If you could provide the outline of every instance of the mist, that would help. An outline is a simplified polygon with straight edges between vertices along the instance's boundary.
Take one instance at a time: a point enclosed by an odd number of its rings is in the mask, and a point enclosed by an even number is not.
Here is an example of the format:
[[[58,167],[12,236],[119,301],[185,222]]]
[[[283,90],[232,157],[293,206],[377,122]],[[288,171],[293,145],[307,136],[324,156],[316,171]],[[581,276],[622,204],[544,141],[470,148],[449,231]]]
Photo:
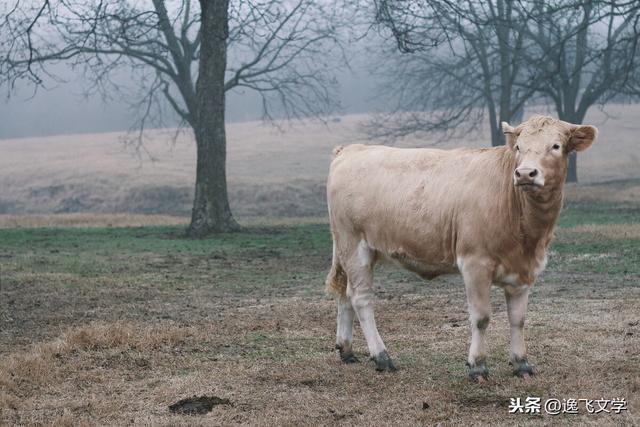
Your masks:
[[[564,0],[377,0],[372,2],[321,0],[73,0],[0,0],[0,425],[442,425],[536,425],[550,420],[562,425],[640,425],[640,316],[640,0]]]
[[[72,134],[126,131],[136,124],[130,107],[124,100],[104,99],[98,94],[87,95],[87,91],[91,86],[91,81],[82,74],[72,69],[70,65],[58,64],[53,70],[58,79],[46,78],[43,87],[36,88],[28,82],[19,81],[9,97],[5,87],[0,102],[0,139],[46,136]],[[376,79],[371,73],[371,61],[363,45],[351,47],[349,68],[344,69],[336,76],[338,83],[337,95],[341,108],[334,113],[339,114],[365,113],[384,108],[384,103],[376,97]],[[226,98],[226,121],[230,123],[259,120],[263,119],[263,113],[260,94],[252,90],[242,88],[229,91]],[[136,84],[124,73],[113,76],[113,81],[124,87],[132,87]],[[175,114],[167,113],[163,121],[166,127],[174,127],[180,122]],[[272,114],[277,120],[280,112],[276,109]],[[164,110],[168,112],[171,108],[166,104]]]

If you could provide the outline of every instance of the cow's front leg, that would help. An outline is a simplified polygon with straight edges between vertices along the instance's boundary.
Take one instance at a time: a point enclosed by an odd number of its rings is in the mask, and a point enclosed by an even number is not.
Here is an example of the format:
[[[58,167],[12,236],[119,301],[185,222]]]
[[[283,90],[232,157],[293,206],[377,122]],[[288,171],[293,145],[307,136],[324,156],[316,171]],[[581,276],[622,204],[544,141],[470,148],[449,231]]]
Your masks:
[[[524,338],[524,326],[530,288],[527,284],[522,286],[510,286],[505,288],[505,293],[508,315],[510,326],[510,362],[513,367],[513,374],[524,378],[534,374],[534,366],[528,363],[526,356],[526,348]]]
[[[487,349],[485,333],[490,321],[491,312],[490,301],[490,292],[492,280],[490,267],[481,262],[470,262],[463,263],[461,270],[464,279],[468,303],[468,309],[470,318],[471,334],[471,341],[467,363],[469,370],[469,376],[473,381],[482,382],[486,381],[488,374],[488,370],[486,366]]]
[[[336,338],[336,347],[339,351],[341,360],[345,363],[354,363],[358,361],[353,352],[352,346],[353,336],[353,323],[355,315],[355,312],[349,298],[345,296],[338,299],[337,331]]]

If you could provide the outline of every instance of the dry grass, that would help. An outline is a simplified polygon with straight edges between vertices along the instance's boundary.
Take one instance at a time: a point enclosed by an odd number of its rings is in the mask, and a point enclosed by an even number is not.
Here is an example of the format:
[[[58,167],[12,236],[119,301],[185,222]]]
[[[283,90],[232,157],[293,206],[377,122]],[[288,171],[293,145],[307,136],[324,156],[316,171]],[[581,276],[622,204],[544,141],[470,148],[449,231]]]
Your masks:
[[[143,351],[156,350],[166,345],[172,346],[181,343],[185,338],[195,335],[190,328],[179,328],[173,325],[152,326],[148,325],[137,325],[130,322],[121,321],[115,323],[91,325],[72,330],[63,336],[63,342],[66,346],[66,350],[97,350],[121,347]]]
[[[588,224],[567,228],[562,230],[563,233],[589,234],[593,236],[616,240],[640,239],[640,223],[634,223],[630,224]]]
[[[159,226],[188,225],[189,217],[182,217],[163,215],[117,214],[75,213],[73,214],[33,215],[0,215],[0,229],[29,228],[46,228],[57,227],[72,228],[95,227],[128,227]],[[246,226],[288,226],[310,224],[325,223],[329,220],[325,216],[295,218],[269,217],[242,217],[242,224]]]
[[[530,360],[537,365],[538,375],[527,382],[512,377],[507,363],[509,330],[503,294],[496,287],[492,294],[493,317],[488,331],[490,382],[481,386],[469,382],[464,364],[470,340],[464,291],[460,276],[446,276],[427,282],[387,267],[377,270],[377,322],[383,337],[400,370],[392,374],[376,374],[358,325],[353,346],[362,363],[343,366],[333,349],[336,304],[323,293],[323,279],[331,261],[328,225],[309,222],[308,218],[278,226],[264,220],[240,233],[194,241],[174,236],[179,227],[154,229],[0,230],[4,244],[0,260],[4,276],[0,311],[0,424],[15,425],[313,425],[567,425],[582,426],[637,425],[640,421],[640,291],[634,251],[638,244],[635,224],[560,227],[549,270],[535,286],[530,301],[526,331]],[[508,415],[509,398],[528,396],[563,399],[626,398],[630,406],[624,414],[588,415],[583,406],[579,415]],[[170,413],[168,406],[191,395],[230,399],[231,405],[217,405],[206,415],[188,416]],[[603,217],[584,206],[580,212],[568,212],[572,225]],[[606,267],[615,263],[630,263],[615,270]]]
[[[0,363],[0,384],[8,391],[19,392],[20,386],[27,383],[39,386],[50,384],[54,380],[59,380],[59,372],[54,367],[66,368],[65,364],[58,362],[68,357],[83,352],[107,351],[117,349],[137,351],[150,351],[159,350],[164,346],[173,346],[182,342],[186,338],[194,336],[194,332],[188,328],[179,328],[173,325],[152,326],[148,325],[137,325],[130,322],[119,321],[107,324],[94,324],[73,329],[62,335],[59,339],[34,345],[26,351],[10,355]]]
[[[578,202],[599,202],[622,203],[637,203],[640,199],[640,180],[629,180],[619,183],[613,182],[601,184],[589,185],[581,185],[570,184],[565,187],[565,192],[566,200]]]
[[[195,146],[189,133],[182,134],[174,145],[171,131],[149,131],[146,146],[157,161],[142,160],[125,149],[119,133],[77,135],[7,140],[0,141],[0,214],[96,212],[101,213],[124,212],[186,216],[190,214],[194,186]],[[233,211],[240,217],[264,216],[279,217],[325,216],[324,186],[332,149],[335,145],[369,141],[361,131],[360,124],[370,118],[363,115],[351,115],[325,125],[303,122],[284,127],[285,132],[257,122],[228,124],[228,170],[230,198]],[[599,140],[592,148],[580,155],[579,174],[583,184],[620,179],[640,178],[640,159],[637,155],[640,106],[613,106],[609,108],[610,118],[594,110],[585,121],[600,127]],[[569,189],[569,199],[623,201],[638,200],[640,184],[617,188],[577,187]],[[449,148],[464,146],[482,147],[488,145],[489,138],[487,132],[470,135],[467,139],[439,143],[438,147]],[[413,137],[397,142],[398,146],[427,147],[437,143],[436,137]]]
[[[152,215],[130,214],[125,213],[117,214],[77,213],[70,214],[42,215],[0,215],[0,228],[23,228],[46,227],[132,227],[149,226],[172,225],[184,225],[188,223],[188,218],[164,215]]]
[[[7,415],[23,413],[26,417],[19,422],[36,423],[46,422],[55,425],[77,425],[90,419],[84,417],[83,413],[89,414],[97,410],[100,416],[116,415],[121,407],[132,403],[130,392],[119,397],[113,398],[128,382],[149,370],[152,364],[160,363],[168,357],[175,357],[175,352],[187,341],[205,338],[199,329],[165,323],[155,325],[118,321],[113,323],[98,323],[72,329],[56,339],[32,345],[25,350],[9,354],[0,360],[0,422],[11,422]],[[143,406],[148,402],[135,402]]]
[[[222,313],[217,322],[193,327],[168,323],[156,325],[122,322],[86,326],[69,330],[59,338],[9,354],[0,361],[2,420],[7,423],[70,425],[86,424],[185,425],[317,425],[322,424],[395,425],[436,424],[441,421],[448,425],[513,424],[561,421],[563,425],[630,425],[639,421],[637,396],[640,391],[640,370],[637,359],[640,352],[637,306],[629,299],[584,300],[578,307],[570,296],[549,299],[554,291],[545,285],[533,296],[528,337],[531,355],[538,365],[539,375],[527,383],[510,377],[506,359],[508,328],[501,297],[494,295],[494,318],[489,334],[492,375],[489,385],[477,386],[466,380],[463,364],[468,338],[461,288],[448,292],[439,291],[428,295],[406,295],[401,298],[383,299],[378,304],[379,322],[382,333],[401,368],[396,374],[376,374],[363,353],[364,341],[358,330],[355,343],[363,363],[343,366],[331,349],[334,304],[330,301],[292,298],[266,300]],[[627,397],[631,406],[625,415],[542,417],[507,415],[508,397],[527,396],[574,398]],[[182,398],[206,394],[231,399],[233,405],[216,407],[211,413],[200,417],[188,417],[169,414],[166,406]]]
[[[229,166],[231,201],[245,223],[268,231],[186,242],[176,237],[180,227],[156,230],[115,228],[145,225],[185,225],[193,186],[194,148],[187,134],[173,147],[163,132],[150,133],[149,148],[160,161],[141,164],[118,144],[119,134],[92,135],[0,141],[0,213],[61,212],[57,215],[0,215],[3,242],[0,255],[0,425],[334,425],[640,425],[640,298],[637,269],[628,268],[640,231],[635,219],[626,224],[582,225],[559,229],[559,267],[552,267],[535,288],[530,302],[527,335],[530,356],[540,373],[527,384],[511,377],[507,362],[508,330],[502,294],[494,292],[492,304],[494,315],[489,331],[491,381],[483,387],[469,383],[464,366],[469,336],[463,284],[458,276],[424,283],[410,276],[384,272],[379,277],[377,314],[380,331],[400,369],[396,374],[376,374],[365,353],[366,344],[357,326],[355,346],[362,363],[342,366],[333,350],[335,303],[322,295],[324,277],[330,262],[329,231],[315,222],[326,222],[323,184],[332,146],[363,140],[357,124],[364,117],[350,116],[327,127],[306,124],[283,133],[256,123],[229,125]],[[600,126],[600,141],[580,159],[580,177],[593,185],[568,186],[568,200],[638,202],[638,160],[636,156],[639,107],[612,107],[617,116],[605,122],[596,112],[587,121]],[[623,415],[508,416],[509,397],[627,398],[630,409]],[[205,416],[191,417],[170,414],[168,405],[197,394],[231,399],[232,405],[218,406]],[[111,230],[10,230],[6,228],[111,226]],[[486,146],[486,134],[469,141],[453,141],[443,146]],[[398,145],[427,146],[434,141],[409,139]],[[305,218],[268,221],[263,216],[293,216]],[[628,180],[605,186],[595,182],[623,178]],[[602,249],[597,240],[614,241]],[[140,214],[111,214],[126,209]],[[607,263],[625,264],[608,271]]]

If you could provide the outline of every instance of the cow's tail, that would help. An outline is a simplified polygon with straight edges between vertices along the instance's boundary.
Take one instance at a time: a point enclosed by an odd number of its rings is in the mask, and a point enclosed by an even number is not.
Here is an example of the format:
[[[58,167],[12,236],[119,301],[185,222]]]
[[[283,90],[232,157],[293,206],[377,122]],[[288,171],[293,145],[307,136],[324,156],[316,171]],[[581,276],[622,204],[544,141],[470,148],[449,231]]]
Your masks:
[[[340,298],[345,298],[347,290],[347,275],[340,262],[337,255],[336,244],[334,239],[333,246],[333,257],[331,269],[328,275],[325,283],[327,293],[334,295]]]
[[[327,293],[336,296],[341,299],[346,297],[347,289],[347,275],[340,261],[337,251],[334,229],[334,225],[331,219],[330,196],[329,194],[330,182],[331,176],[327,183],[327,199],[329,207],[329,217],[332,229],[333,245],[333,255],[331,268],[325,282]],[[344,148],[344,146],[336,146],[333,150],[333,160],[340,155]]]

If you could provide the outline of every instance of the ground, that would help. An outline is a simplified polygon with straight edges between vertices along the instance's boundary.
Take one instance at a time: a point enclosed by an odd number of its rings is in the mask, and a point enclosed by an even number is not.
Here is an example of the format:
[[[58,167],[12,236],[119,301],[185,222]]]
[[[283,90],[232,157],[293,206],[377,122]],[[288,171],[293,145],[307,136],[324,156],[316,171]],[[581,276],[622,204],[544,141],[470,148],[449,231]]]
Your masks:
[[[336,312],[333,300],[324,294],[323,282],[331,261],[330,233],[325,219],[244,222],[245,231],[196,241],[183,238],[184,225],[137,226],[141,217],[105,217],[100,228],[100,217],[42,218],[12,219],[11,228],[0,229],[0,424],[107,425],[313,425],[334,423],[348,425],[544,425],[556,422],[563,425],[636,425],[640,418],[640,204],[612,203],[569,202],[562,214],[548,266],[532,293],[526,331],[530,357],[539,371],[528,383],[511,376],[508,364],[508,329],[503,296],[497,287],[492,294],[493,316],[489,329],[490,381],[483,386],[469,382],[464,365],[469,338],[464,289],[459,276],[448,276],[427,282],[392,267],[379,268],[376,275],[377,313],[380,331],[400,370],[394,373],[377,374],[367,356],[364,339],[356,326],[355,350],[362,363],[344,366],[333,349]],[[627,399],[628,409],[620,414],[589,415],[581,402],[578,415],[509,415],[510,398],[526,396],[565,399]],[[181,415],[170,412],[168,406],[184,398],[203,395],[227,400],[204,415]],[[173,224],[174,218],[155,222]]]
[[[447,276],[426,282],[408,273],[384,266],[376,271],[377,313],[379,329],[399,370],[393,374],[377,374],[367,356],[364,339],[356,326],[355,349],[362,363],[343,366],[334,351],[336,303],[324,293],[324,280],[330,266],[331,246],[323,188],[333,145],[367,141],[360,124],[371,118],[356,116],[337,118],[325,124],[298,123],[285,131],[253,122],[228,125],[230,202],[245,230],[196,241],[183,238],[192,196],[195,152],[191,136],[185,132],[173,144],[170,131],[150,131],[145,147],[156,160],[136,157],[121,144],[122,134],[82,135],[0,141],[0,425],[247,425],[539,425],[640,425],[640,194],[640,161],[637,152],[639,106],[610,106],[607,115],[594,111],[585,122],[600,127],[599,141],[579,158],[580,185],[566,186],[567,197],[547,269],[533,289],[526,332],[530,358],[539,373],[527,383],[511,376],[508,364],[508,331],[503,294],[496,288],[492,294],[493,316],[489,329],[489,384],[479,385],[469,382],[464,364],[470,337],[463,284],[460,276]],[[588,415],[582,402],[577,415],[508,414],[510,397],[549,399],[627,399],[628,409],[620,414]],[[192,396],[208,396],[212,411],[192,416],[171,413],[170,405]],[[488,134],[479,132],[438,146],[487,146]],[[396,142],[401,146],[430,146],[437,142],[429,135]]]

